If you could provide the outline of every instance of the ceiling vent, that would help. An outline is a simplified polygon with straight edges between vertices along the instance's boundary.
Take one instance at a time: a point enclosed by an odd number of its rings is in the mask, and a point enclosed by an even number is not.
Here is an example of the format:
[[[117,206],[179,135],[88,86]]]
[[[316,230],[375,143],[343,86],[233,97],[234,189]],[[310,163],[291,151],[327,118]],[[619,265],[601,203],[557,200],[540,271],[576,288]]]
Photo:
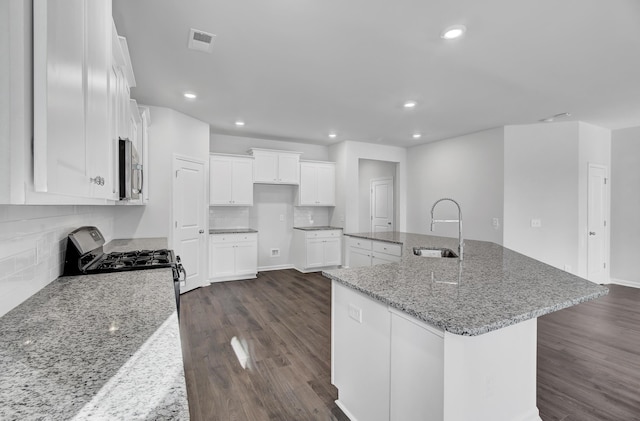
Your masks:
[[[213,49],[213,44],[215,39],[215,35],[202,31],[191,28],[190,30],[188,46],[189,49],[211,53]]]

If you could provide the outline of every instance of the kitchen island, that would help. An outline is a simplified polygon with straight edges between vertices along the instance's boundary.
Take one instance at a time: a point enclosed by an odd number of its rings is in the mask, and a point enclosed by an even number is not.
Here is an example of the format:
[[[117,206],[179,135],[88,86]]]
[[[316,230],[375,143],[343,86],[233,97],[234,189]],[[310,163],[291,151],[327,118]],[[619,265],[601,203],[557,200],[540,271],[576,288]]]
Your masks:
[[[93,419],[160,420],[188,420],[189,416],[172,273],[172,268],[154,269],[64,277],[55,280],[0,319],[0,419],[87,420]],[[166,248],[166,239],[137,239],[133,240],[115,240],[105,246],[105,251],[119,251]]]
[[[351,237],[402,245],[401,262],[366,267],[324,271],[324,275],[332,280],[332,383],[339,389],[337,403],[352,420],[403,420],[414,419],[460,421],[466,420],[519,421],[540,420],[536,404],[536,351],[537,317],[605,295],[606,288],[492,243],[466,240],[464,260],[413,255],[413,247],[445,247],[457,252],[458,239],[397,232],[344,234]]]

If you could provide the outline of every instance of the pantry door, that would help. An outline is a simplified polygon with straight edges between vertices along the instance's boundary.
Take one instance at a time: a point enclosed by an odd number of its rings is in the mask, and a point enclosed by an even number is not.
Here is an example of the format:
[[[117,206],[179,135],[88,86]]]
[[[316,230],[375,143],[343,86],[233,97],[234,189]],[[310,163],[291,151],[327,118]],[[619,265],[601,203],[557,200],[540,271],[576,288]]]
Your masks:
[[[372,179],[370,183],[370,196],[371,232],[384,232],[393,231],[394,207],[393,191],[394,185],[392,178],[382,178],[380,179]]]
[[[607,215],[608,192],[607,175],[607,167],[595,164],[589,164],[588,169],[588,207],[587,222],[588,226],[587,241],[587,264],[588,268],[587,279],[596,283],[603,283],[608,282],[607,258],[607,240],[608,236]]]
[[[205,166],[204,162],[190,158],[174,155],[173,162],[173,188],[172,192],[173,212],[173,249],[180,258],[187,273],[186,282],[181,285],[181,293],[200,287],[208,283],[206,254],[207,242],[205,212],[207,208],[206,200]]]

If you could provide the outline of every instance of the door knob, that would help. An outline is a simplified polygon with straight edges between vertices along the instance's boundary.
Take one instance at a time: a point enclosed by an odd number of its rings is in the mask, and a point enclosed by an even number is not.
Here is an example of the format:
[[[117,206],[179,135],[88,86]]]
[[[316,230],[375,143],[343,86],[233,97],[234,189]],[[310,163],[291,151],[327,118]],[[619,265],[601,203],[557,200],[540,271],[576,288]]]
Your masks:
[[[391,225],[393,223],[389,222],[388,221],[388,225]]]
[[[589,234],[591,236],[595,236],[596,234],[596,232],[590,231]]]

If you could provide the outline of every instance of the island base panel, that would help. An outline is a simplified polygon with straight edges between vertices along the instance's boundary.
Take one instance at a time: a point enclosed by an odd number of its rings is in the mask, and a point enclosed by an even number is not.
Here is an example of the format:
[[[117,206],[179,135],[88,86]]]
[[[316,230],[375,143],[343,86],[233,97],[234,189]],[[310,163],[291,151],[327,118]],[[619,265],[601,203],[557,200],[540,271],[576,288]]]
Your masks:
[[[489,419],[497,421],[541,421],[536,404],[536,369],[537,319],[532,319],[478,336],[462,336],[445,332],[444,341],[444,421],[462,421],[472,419]]]

